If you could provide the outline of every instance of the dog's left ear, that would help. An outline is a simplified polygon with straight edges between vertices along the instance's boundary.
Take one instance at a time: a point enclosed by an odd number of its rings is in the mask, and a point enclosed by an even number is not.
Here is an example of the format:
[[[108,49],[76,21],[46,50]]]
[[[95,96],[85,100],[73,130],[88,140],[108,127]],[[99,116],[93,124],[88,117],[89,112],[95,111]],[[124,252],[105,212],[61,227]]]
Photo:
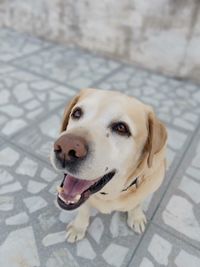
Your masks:
[[[148,115],[148,137],[146,145],[146,147],[145,147],[148,152],[148,156],[147,163],[149,168],[152,166],[153,160],[154,155],[160,151],[164,146],[166,144],[167,138],[167,131],[165,127],[161,122],[156,116],[154,113],[155,112],[149,112]]]
[[[62,120],[61,124],[60,133],[64,131],[65,130],[66,130],[69,120],[70,115],[73,108],[77,103],[80,97],[81,92],[80,94],[79,92],[79,94],[73,97],[66,107],[64,111],[63,119]]]

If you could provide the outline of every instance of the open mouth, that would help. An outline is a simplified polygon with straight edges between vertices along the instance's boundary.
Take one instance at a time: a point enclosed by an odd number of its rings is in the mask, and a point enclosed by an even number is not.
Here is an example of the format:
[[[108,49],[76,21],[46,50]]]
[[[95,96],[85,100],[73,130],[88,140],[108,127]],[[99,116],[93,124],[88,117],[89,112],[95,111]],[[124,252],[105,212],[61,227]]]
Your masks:
[[[64,178],[59,188],[58,189],[57,201],[59,205],[62,209],[68,210],[72,210],[77,208],[83,203],[93,194],[99,191],[112,179],[116,172],[117,171],[113,170],[102,177],[94,180],[85,180],[79,179],[67,174],[64,174]]]

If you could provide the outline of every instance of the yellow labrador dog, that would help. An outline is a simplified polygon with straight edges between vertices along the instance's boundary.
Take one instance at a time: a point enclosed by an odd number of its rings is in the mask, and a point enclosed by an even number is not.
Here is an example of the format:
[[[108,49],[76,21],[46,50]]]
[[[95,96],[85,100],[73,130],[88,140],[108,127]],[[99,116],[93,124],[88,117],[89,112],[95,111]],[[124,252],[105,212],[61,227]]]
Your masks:
[[[78,213],[74,221],[69,224],[67,228],[67,238],[69,242],[74,242],[83,238],[89,223],[90,211],[90,207],[94,207],[102,213],[110,213],[113,211],[122,211],[128,213],[127,220],[128,225],[138,233],[143,232],[145,228],[146,218],[141,207],[143,200],[150,194],[159,188],[164,177],[165,173],[165,161],[167,134],[165,127],[157,118],[152,108],[132,97],[130,97],[118,92],[93,89],[84,89],[76,96],[72,100],[65,110],[61,128],[61,132],[59,137],[54,144],[51,155],[51,161],[54,167],[62,172],[64,176],[63,180],[58,190],[58,195],[57,200],[60,207],[67,210],[78,209]]]

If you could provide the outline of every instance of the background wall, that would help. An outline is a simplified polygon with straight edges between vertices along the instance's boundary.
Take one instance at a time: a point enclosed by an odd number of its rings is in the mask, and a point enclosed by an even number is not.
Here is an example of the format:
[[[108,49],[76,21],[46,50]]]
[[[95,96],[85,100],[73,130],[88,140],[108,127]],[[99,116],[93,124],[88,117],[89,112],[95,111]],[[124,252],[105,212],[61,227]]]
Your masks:
[[[87,49],[105,54],[118,59],[135,63],[146,68],[181,78],[188,78],[200,83],[200,0],[82,0],[0,0],[0,26],[5,26],[13,28],[20,31],[24,31],[37,36],[63,44],[73,43]]]

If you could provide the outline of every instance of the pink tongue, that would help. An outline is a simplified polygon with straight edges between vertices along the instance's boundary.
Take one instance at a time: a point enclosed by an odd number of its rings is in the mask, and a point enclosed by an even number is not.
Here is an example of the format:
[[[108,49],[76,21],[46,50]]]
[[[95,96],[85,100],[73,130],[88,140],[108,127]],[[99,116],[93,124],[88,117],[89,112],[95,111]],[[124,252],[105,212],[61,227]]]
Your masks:
[[[92,185],[97,181],[98,181],[98,179],[92,180],[84,180],[78,179],[72,176],[68,175],[66,175],[65,180],[63,186],[64,191],[65,192],[61,193],[62,197],[66,200],[72,200],[78,195],[80,195]]]

